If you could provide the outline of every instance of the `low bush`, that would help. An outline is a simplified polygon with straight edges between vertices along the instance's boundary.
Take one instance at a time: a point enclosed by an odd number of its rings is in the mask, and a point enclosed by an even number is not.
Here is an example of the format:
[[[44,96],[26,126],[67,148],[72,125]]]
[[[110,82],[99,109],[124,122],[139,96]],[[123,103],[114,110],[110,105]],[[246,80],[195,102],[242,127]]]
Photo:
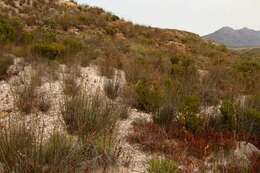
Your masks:
[[[233,67],[235,75],[238,80],[240,80],[242,86],[244,86],[244,90],[247,91],[255,90],[257,87],[260,80],[259,71],[260,73],[260,61],[258,61],[254,59],[241,59],[243,60],[238,60],[238,62]]]
[[[180,112],[184,114],[185,116],[189,116],[190,115],[199,113],[200,109],[200,98],[197,96],[187,96],[185,97],[184,97],[182,102],[180,106]]]
[[[242,132],[246,134],[249,134],[256,135],[260,133],[260,112],[253,108],[246,108],[247,109],[242,109],[238,110],[240,111],[236,118],[237,118],[237,128],[238,132]]]
[[[67,38],[63,41],[66,48],[67,55],[68,54],[70,54],[78,52],[83,49],[83,45],[80,39],[71,37]]]
[[[0,154],[1,170],[3,169],[5,173],[19,172],[20,173],[65,173],[80,172],[83,170],[87,172],[93,172],[93,169],[98,168],[106,168],[106,164],[110,164],[113,159],[109,152],[103,148],[95,141],[91,143],[79,142],[75,138],[63,133],[53,132],[50,137],[45,139],[46,136],[42,132],[46,130],[44,126],[37,122],[33,121],[29,122],[25,120],[17,121],[10,120],[6,126],[0,128]],[[101,143],[103,144],[103,138],[99,138]],[[106,142],[104,146],[108,147]]]
[[[120,83],[117,78],[110,80],[106,80],[104,86],[104,90],[106,94],[108,97],[108,98],[112,99],[116,99],[118,96],[119,95]]]
[[[157,111],[153,117],[153,122],[160,125],[161,126],[168,126],[172,124],[173,120],[177,119],[176,118],[176,108],[172,105],[166,105],[168,106],[163,106],[158,110],[160,111]]]
[[[58,58],[63,57],[65,53],[65,46],[63,44],[54,42],[52,43],[39,43],[34,45],[32,49],[34,53],[35,53],[40,56],[46,58],[50,60],[54,60]]]
[[[195,134],[202,133],[203,131],[204,129],[205,131],[204,121],[201,117],[193,114],[194,115],[191,115],[188,117],[187,118],[185,121],[186,128],[190,130],[191,132]]]
[[[204,128],[204,122],[202,118],[198,114],[200,110],[200,106],[201,102],[200,103],[200,98],[196,96],[185,96],[180,106],[180,111],[182,115],[183,116],[179,118],[179,121],[185,125],[187,129],[191,130],[194,133],[201,133]]]
[[[0,144],[0,161],[2,164],[4,170],[8,173],[14,172],[29,173],[43,173],[47,170],[51,173],[56,173],[67,172],[71,171],[75,163],[72,159],[72,150],[76,149],[73,145],[71,141],[67,136],[58,134],[52,135],[46,144],[41,141],[43,134],[39,131],[42,129],[35,129],[34,125],[29,125],[24,122],[10,122],[7,128],[0,128],[0,135],[1,139]],[[81,159],[76,158],[78,162]]]
[[[36,103],[35,102],[37,96],[36,95],[35,90],[35,86],[30,83],[25,83],[25,85],[21,88],[19,88],[19,87],[15,89],[16,105],[16,106],[21,113],[29,114],[30,113],[33,111],[33,107],[34,108]]]
[[[113,128],[118,117],[117,113],[113,111],[116,109],[113,104],[106,102],[102,97],[97,95],[95,96],[89,96],[82,94],[78,94],[72,97],[66,97],[62,113],[63,118],[66,124],[67,130],[71,133],[76,134],[83,139],[87,139],[94,136],[99,135],[110,134]]]
[[[225,101],[224,100],[220,109],[222,116],[220,118],[216,128],[218,129],[222,129],[235,130],[237,125],[236,122],[236,106],[232,101],[226,100]]]
[[[30,79],[22,79],[23,85],[14,87],[15,100],[15,104],[16,108],[21,112],[19,113],[29,114],[35,111],[47,112],[50,108],[51,107],[50,103],[50,99],[46,93],[44,92],[37,91],[37,87],[41,86],[41,83],[40,74],[35,72],[36,73],[33,72],[29,75],[31,75]]]
[[[152,159],[154,160],[150,160],[148,164],[149,164],[148,172],[151,173],[177,173],[178,171],[178,167],[176,162],[172,160],[164,159]]]
[[[98,67],[99,71],[102,76],[106,76],[107,78],[112,79],[115,75],[114,63],[112,62],[114,62],[113,58],[109,57],[105,57],[107,58],[99,59],[98,62]]]
[[[47,166],[45,167],[47,168],[49,172],[62,172],[67,169],[71,169],[72,171],[72,166],[71,168],[66,165],[62,165],[64,164],[68,164],[66,160],[67,159],[69,160],[73,158],[73,156],[77,151],[75,144],[74,144],[72,139],[65,135],[64,134],[54,133],[48,140],[46,144],[44,145],[43,149],[43,153],[44,157],[42,158],[44,162]],[[80,156],[78,156],[77,161],[81,160]]]
[[[13,59],[9,57],[3,56],[0,55],[0,80],[2,80],[6,78],[7,76],[7,71],[10,65],[12,65],[13,61]]]
[[[45,95],[41,95],[37,94],[38,95],[37,98],[37,106],[38,110],[40,110],[42,112],[46,112],[50,109],[51,105],[50,102],[50,98]]]
[[[65,74],[63,81],[63,90],[64,94],[69,96],[69,95],[71,96],[76,95],[79,91],[79,87],[76,80],[77,78],[75,73],[73,72],[69,74]]]
[[[0,42],[6,43],[7,42],[15,42],[19,39],[21,35],[22,25],[21,21],[16,18],[3,18],[1,15],[0,17]]]
[[[163,97],[161,93],[158,88],[156,88],[148,83],[144,81],[141,81],[136,85],[135,90],[137,96],[136,99],[137,104],[136,107],[147,112],[154,112],[158,110],[162,102]]]
[[[120,118],[123,119],[123,120],[128,118],[129,116],[129,109],[128,105],[122,104],[119,105],[117,110]]]
[[[236,140],[233,133],[228,131],[224,131],[220,132],[213,129],[209,129],[206,131],[202,131],[201,133],[195,134],[193,132],[187,131],[185,127],[177,123],[173,123],[170,127],[163,128],[156,124],[150,123],[133,123],[133,133],[128,136],[128,140],[133,143],[141,144],[143,150],[151,152],[161,152],[169,156],[176,157],[180,151],[181,154],[185,150],[189,153],[187,154],[194,156],[198,158],[202,158],[207,156],[213,152],[219,151],[220,149],[224,149],[227,151],[235,147],[236,145]],[[177,144],[173,141],[178,141],[178,144]]]

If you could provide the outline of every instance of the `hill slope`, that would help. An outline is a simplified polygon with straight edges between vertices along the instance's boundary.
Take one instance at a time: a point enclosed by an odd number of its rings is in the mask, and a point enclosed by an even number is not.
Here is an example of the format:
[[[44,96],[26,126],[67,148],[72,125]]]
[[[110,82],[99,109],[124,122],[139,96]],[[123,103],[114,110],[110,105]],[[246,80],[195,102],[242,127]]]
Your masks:
[[[251,29],[245,28],[240,29],[236,30],[232,28],[228,27],[224,27],[219,30],[211,34],[204,36],[204,38],[210,39],[220,43],[224,44],[229,47],[244,47],[259,46],[260,44],[260,31],[256,31]]]
[[[251,162],[251,156],[260,156],[260,139],[259,135],[260,121],[259,91],[260,85],[260,60],[248,57],[228,49],[223,45],[215,44],[189,32],[171,29],[162,29],[138,25],[120,18],[97,7],[80,6],[73,2],[55,3],[65,1],[35,0],[0,0],[0,145],[0,172],[47,173],[87,173],[110,173],[159,172],[163,171],[188,173],[193,172],[240,172],[245,169],[255,173],[260,159],[254,158]],[[225,150],[228,155],[218,155]]]

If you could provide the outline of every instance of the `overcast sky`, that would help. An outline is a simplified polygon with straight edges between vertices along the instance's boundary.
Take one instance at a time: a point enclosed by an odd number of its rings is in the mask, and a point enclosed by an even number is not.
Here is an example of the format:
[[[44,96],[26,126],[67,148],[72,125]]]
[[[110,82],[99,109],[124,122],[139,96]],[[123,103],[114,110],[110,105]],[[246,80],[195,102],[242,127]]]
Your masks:
[[[194,32],[203,35],[210,33],[224,26],[230,26],[236,29],[244,27],[260,30],[260,0],[77,0],[78,2],[101,7],[119,16],[136,23],[165,28],[179,29]]]

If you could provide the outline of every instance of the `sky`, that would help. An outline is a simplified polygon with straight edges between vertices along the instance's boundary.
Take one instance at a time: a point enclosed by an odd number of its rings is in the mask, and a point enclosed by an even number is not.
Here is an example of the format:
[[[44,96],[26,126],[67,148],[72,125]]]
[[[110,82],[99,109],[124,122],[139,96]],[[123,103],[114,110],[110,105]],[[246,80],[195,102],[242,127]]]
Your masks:
[[[163,28],[178,29],[193,32],[201,35],[205,35],[213,32],[225,26],[229,26],[238,29],[245,27],[257,30],[260,30],[260,0],[76,0],[77,2],[100,7],[134,23]]]

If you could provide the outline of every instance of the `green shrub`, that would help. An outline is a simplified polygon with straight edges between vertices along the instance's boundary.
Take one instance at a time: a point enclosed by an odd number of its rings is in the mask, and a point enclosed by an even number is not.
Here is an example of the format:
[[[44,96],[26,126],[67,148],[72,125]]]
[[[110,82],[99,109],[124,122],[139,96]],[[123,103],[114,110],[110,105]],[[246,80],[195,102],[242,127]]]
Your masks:
[[[38,147],[37,149],[35,145],[34,144],[36,140],[34,132],[29,128],[22,124],[11,124],[9,125],[11,126],[6,129],[0,129],[0,138],[1,136],[0,145],[0,162],[4,165],[4,169],[9,173],[14,172],[18,172],[29,173],[29,168],[32,173],[34,173],[39,172],[39,168],[34,164],[37,162],[32,162],[37,154],[36,154]]]
[[[20,36],[22,28],[22,24],[19,19],[13,18],[4,18],[0,16],[0,42],[14,42],[18,40]]]
[[[43,173],[47,172],[52,173],[66,173],[73,172],[82,165],[79,164],[86,158],[92,157],[96,157],[88,153],[89,148],[85,148],[80,145],[74,145],[71,139],[65,135],[60,134],[56,133],[52,134],[48,140],[47,138],[45,143],[41,140],[44,138],[42,131],[45,128],[34,123],[30,124],[26,123],[23,121],[20,122],[10,121],[7,127],[0,129],[0,161],[6,173],[18,172],[21,173]]]
[[[44,162],[51,167],[52,171],[54,171],[54,168],[58,169],[61,162],[62,161],[72,153],[73,153],[73,143],[72,139],[71,139],[65,135],[57,133],[54,133],[48,140],[44,147]],[[58,171],[57,169],[56,171]]]
[[[128,105],[119,105],[117,110],[120,118],[123,119],[127,119],[129,116],[129,111],[128,113],[129,109]]]
[[[32,43],[35,37],[33,33],[31,32],[23,32],[21,35],[21,37],[19,41],[20,43],[24,44],[28,44]]]
[[[73,72],[70,74],[68,74],[64,76],[63,83],[63,91],[65,95],[69,95],[72,96],[77,94],[79,90],[79,87],[76,80],[77,78],[76,74],[73,73]]]
[[[252,90],[257,89],[257,85],[259,85],[260,79],[259,73],[260,71],[260,62],[256,60],[252,59],[245,59],[238,61],[234,66],[235,76],[240,80],[242,85],[243,85],[245,90],[248,91]]]
[[[149,163],[148,172],[151,173],[177,173],[178,171],[178,167],[175,161],[171,160],[169,160],[163,159],[165,160],[158,159],[160,160],[156,159],[152,159],[154,160],[150,160]]]
[[[153,87],[154,86],[147,83],[148,82],[141,81],[136,85],[135,90],[135,91],[137,95],[137,108],[138,108],[145,111],[150,112],[154,112],[158,110],[162,102],[162,96],[161,92],[157,89]]]
[[[34,44],[33,51],[33,52],[40,56],[44,57],[50,60],[53,60],[60,57],[64,56],[65,52],[65,46],[63,44],[54,42],[52,43],[39,43],[35,45]]]
[[[78,94],[78,95],[66,98],[62,113],[63,118],[66,124],[67,130],[72,133],[79,135],[83,139],[87,138],[93,135],[100,135],[109,134],[114,126],[116,121],[118,117],[117,113],[114,111],[115,109],[114,105],[105,101],[105,99],[98,95],[94,96],[90,96],[82,94]]]
[[[81,49],[82,51],[83,45],[80,39],[75,38],[71,37],[70,38],[66,38],[64,41],[64,44],[66,48],[66,52],[69,54],[79,52]]]
[[[3,56],[0,55],[0,80],[1,80],[5,79],[7,75],[7,71],[10,65],[12,65],[13,61],[13,59],[9,57]]]
[[[168,106],[163,106],[158,110],[160,111],[157,111],[153,117],[153,119],[154,123],[159,124],[161,126],[167,126],[171,125],[172,121],[176,118],[176,110],[174,106],[172,105],[166,105]]]
[[[0,42],[13,41],[15,38],[16,37],[15,28],[10,25],[6,20],[0,19]]]
[[[237,118],[238,130],[241,132],[245,132],[247,134],[254,134],[256,135],[260,133],[260,112],[253,108],[247,108],[243,110],[242,109],[240,110],[238,115]]]
[[[185,96],[183,100],[180,107],[180,112],[182,113],[183,117],[181,117],[185,126],[194,133],[198,133],[202,132],[204,122],[202,118],[200,118],[198,114],[200,110],[200,106],[201,102],[200,103],[200,98],[196,96]]]
[[[114,79],[112,80],[106,80],[106,81],[104,85],[104,90],[107,96],[111,99],[115,99],[117,98],[119,94],[120,84],[118,80],[119,79]]]
[[[199,133],[203,132],[204,128],[204,120],[200,117],[194,114],[193,114],[188,117],[187,118],[185,121],[186,128],[188,129],[195,134],[199,134]]]
[[[224,100],[220,109],[222,116],[220,122],[220,126],[222,126],[222,128],[230,130],[235,130],[236,126],[236,108],[235,104],[228,100]]]
[[[24,88],[17,88],[15,91],[15,98],[16,96],[15,102],[16,100],[15,104],[19,111],[22,113],[28,114],[32,112],[35,105],[36,95],[35,90],[35,86],[30,83],[29,84],[25,83],[26,84],[22,87]]]
[[[180,107],[180,112],[184,114],[186,116],[187,116],[199,113],[200,109],[200,103],[201,105],[200,98],[197,96],[186,96],[185,98],[184,96],[182,103]]]

